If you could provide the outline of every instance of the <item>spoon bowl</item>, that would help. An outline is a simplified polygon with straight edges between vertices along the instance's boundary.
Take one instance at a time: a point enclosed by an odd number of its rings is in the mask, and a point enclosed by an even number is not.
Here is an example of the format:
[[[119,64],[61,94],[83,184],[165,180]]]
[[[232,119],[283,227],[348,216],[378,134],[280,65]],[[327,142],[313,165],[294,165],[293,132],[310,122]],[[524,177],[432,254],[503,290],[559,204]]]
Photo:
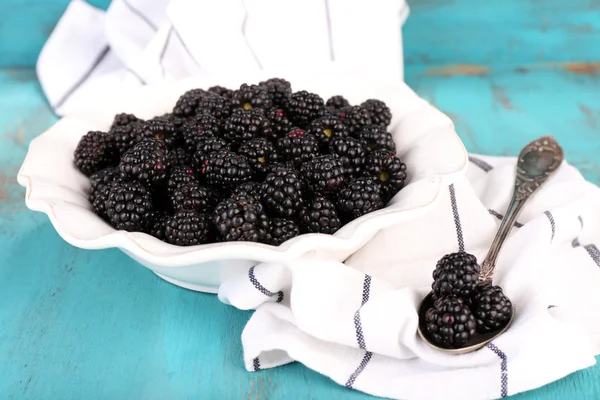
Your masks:
[[[490,247],[488,254],[482,263],[478,281],[483,284],[492,284],[496,260],[502,247],[510,232],[517,218],[527,201],[539,188],[560,166],[564,158],[564,151],[552,136],[545,136],[526,145],[520,152],[517,163],[515,184],[511,200],[508,206],[504,217]],[[510,320],[499,330],[493,332],[473,335],[466,344],[459,348],[446,348],[438,346],[427,338],[426,331],[426,313],[433,305],[433,292],[430,292],[421,302],[418,311],[419,321],[418,332],[423,341],[431,347],[448,354],[464,354],[480,349],[507,330],[514,319],[515,309],[513,304]]]
[[[431,291],[422,301],[419,307],[418,313],[419,317],[418,332],[419,336],[431,347],[443,352],[450,354],[465,354],[480,349],[507,330],[513,321],[515,314],[515,309],[513,304],[511,318],[500,330],[481,334],[477,334],[469,339],[465,346],[458,348],[446,348],[440,347],[433,343],[429,342],[425,335],[425,319],[424,317],[428,309],[432,307],[434,301],[432,296],[433,294]]]

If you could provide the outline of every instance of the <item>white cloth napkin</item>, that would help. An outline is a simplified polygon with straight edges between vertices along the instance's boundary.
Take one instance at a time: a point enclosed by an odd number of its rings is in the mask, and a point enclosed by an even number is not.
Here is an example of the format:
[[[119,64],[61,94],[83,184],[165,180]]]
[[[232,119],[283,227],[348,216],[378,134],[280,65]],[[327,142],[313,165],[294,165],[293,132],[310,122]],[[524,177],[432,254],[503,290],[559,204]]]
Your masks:
[[[72,114],[84,109],[97,98],[105,94],[145,84],[175,81],[186,77],[219,73],[235,74],[241,78],[263,71],[282,76],[295,71],[318,72],[326,70],[400,82],[403,76],[401,27],[409,12],[405,0],[302,0],[113,0],[107,12],[96,9],[82,0],[72,0],[44,47],[37,62],[37,74],[50,104],[58,115]]]
[[[565,163],[530,201],[519,218],[498,259],[495,283],[501,285],[516,306],[516,318],[509,330],[479,351],[465,355],[445,355],[426,346],[417,334],[417,306],[430,287],[436,261],[447,253],[463,250],[475,254],[480,261],[484,258],[510,198],[514,180],[516,159],[472,156],[467,174],[451,185],[428,213],[410,222],[384,230],[343,264],[309,259],[297,260],[286,265],[260,264],[250,270],[248,276],[223,284],[219,294],[221,301],[242,309],[256,309],[242,333],[245,366],[250,372],[297,361],[329,377],[339,384],[378,396],[399,399],[482,399],[503,397],[542,386],[595,363],[594,355],[600,353],[600,218],[600,189],[583,178],[575,168]]]

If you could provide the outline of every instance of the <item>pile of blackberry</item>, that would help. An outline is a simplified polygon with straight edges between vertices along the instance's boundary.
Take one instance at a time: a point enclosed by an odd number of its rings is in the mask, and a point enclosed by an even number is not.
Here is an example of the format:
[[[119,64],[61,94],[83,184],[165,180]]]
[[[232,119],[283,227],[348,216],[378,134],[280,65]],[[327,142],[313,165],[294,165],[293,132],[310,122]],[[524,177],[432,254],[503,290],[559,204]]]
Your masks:
[[[132,114],[117,114],[108,132],[92,131],[83,136],[74,153],[74,163],[91,181],[89,200],[94,212],[117,229],[147,233],[171,244],[185,246],[228,241],[249,241],[277,245],[304,233],[332,234],[354,219],[383,207],[406,183],[406,166],[395,154],[396,145],[387,129],[391,119],[390,108],[381,100],[369,99],[359,105],[352,105],[342,96],[334,96],[326,101],[317,94],[304,91],[293,91],[290,82],[280,78],[273,78],[256,84],[244,84],[236,89],[215,86],[208,89],[193,89],[183,94],[169,113],[145,121]]]
[[[425,334],[434,344],[444,348],[463,348],[471,338],[478,334],[484,334],[500,330],[508,323],[512,316],[513,309],[511,301],[503,292],[501,287],[478,282],[480,267],[475,256],[465,252],[459,252],[446,255],[439,260],[433,273],[434,280],[432,287],[434,304],[426,313],[424,322]]]

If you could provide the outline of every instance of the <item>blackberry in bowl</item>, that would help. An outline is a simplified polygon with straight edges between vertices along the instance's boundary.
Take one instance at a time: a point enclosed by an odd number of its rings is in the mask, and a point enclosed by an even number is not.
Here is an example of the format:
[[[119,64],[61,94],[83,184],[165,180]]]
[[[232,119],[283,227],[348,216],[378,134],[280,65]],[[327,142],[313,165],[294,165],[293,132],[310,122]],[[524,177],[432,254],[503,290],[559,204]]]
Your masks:
[[[145,87],[143,91],[122,92],[97,110],[96,118],[66,117],[32,142],[19,176],[19,183],[27,187],[27,207],[47,213],[60,235],[73,245],[90,249],[118,247],[163,278],[190,289],[214,292],[227,276],[246,271],[257,262],[284,262],[312,251],[325,258],[343,260],[368,242],[379,230],[413,217],[407,205],[425,207],[437,197],[447,178],[462,172],[466,155],[447,118],[423,102],[403,86],[380,86],[346,81],[312,82],[303,76],[287,80],[292,85],[263,76],[255,80],[257,88],[241,89],[241,81],[208,79],[198,88],[188,86]],[[410,202],[400,201],[384,206],[384,185],[373,173],[382,163],[367,163],[367,157],[374,153],[359,136],[363,127],[379,123],[367,107],[353,105],[380,98],[403,123],[399,125],[393,118],[386,131],[399,139],[395,155],[407,165],[405,182],[397,198],[410,197]],[[438,129],[419,132],[409,120],[427,117]],[[252,116],[250,123],[227,124],[234,114],[237,118],[243,112]],[[348,100],[336,99],[325,105],[322,95],[341,94]],[[222,88],[240,88],[237,95]],[[244,111],[246,102],[253,108]],[[82,138],[88,132],[98,132]]]

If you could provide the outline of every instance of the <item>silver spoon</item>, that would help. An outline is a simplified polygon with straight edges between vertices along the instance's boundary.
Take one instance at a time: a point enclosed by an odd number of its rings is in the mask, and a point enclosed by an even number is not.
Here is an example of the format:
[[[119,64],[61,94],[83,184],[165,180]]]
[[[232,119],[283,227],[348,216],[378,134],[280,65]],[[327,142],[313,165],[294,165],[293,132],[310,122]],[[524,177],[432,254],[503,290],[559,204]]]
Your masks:
[[[527,201],[536,191],[560,166],[564,158],[563,150],[554,138],[550,136],[544,136],[526,145],[521,151],[518,158],[516,178],[513,195],[501,224],[485,259],[482,263],[479,278],[479,282],[486,284],[492,283],[497,257],[517,218]],[[463,347],[454,349],[442,348],[429,341],[425,334],[425,315],[428,309],[434,305],[431,291],[422,301],[419,307],[419,321],[418,332],[420,336],[429,346],[446,353],[453,354],[462,354],[471,352],[481,348],[507,330],[514,318],[515,312],[514,305],[511,319],[501,330],[483,334],[475,334]]]

